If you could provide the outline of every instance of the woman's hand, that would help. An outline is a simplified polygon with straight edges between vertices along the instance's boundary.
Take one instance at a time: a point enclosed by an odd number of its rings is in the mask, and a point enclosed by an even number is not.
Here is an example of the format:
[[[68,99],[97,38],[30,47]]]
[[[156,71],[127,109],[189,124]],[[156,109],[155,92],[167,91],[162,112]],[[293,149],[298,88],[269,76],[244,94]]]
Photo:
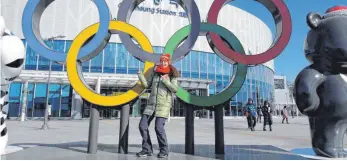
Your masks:
[[[169,78],[168,74],[164,74],[166,75],[162,75],[161,78],[165,80]]]

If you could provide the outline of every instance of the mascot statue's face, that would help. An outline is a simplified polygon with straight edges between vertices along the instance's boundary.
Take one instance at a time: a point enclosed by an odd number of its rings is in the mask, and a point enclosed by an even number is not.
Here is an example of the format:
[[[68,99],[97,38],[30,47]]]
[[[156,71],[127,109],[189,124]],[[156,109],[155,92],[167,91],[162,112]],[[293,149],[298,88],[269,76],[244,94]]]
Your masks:
[[[307,14],[307,23],[311,30],[309,32],[305,41],[304,46],[306,57],[312,64],[317,60],[326,59],[323,61],[330,61],[335,64],[341,69],[347,71],[347,17],[347,7],[343,6],[336,6],[329,9],[322,18],[319,14],[311,13]]]
[[[4,29],[6,30],[0,36],[0,41],[1,47],[0,45],[1,63],[1,85],[8,84],[12,82],[15,78],[19,76],[22,70],[24,65],[25,55],[25,48],[22,41],[17,37],[12,34],[8,29]],[[0,24],[1,26],[1,21]]]

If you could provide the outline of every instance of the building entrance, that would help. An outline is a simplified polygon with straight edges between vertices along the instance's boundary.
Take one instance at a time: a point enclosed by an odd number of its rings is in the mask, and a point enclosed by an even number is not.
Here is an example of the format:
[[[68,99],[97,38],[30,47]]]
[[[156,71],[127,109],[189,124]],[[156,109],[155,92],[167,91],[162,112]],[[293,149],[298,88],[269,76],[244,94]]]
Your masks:
[[[93,106],[98,106],[100,115],[100,119],[116,119],[120,118],[120,113],[121,107],[116,106],[114,107],[106,107],[95,105],[83,99],[83,104],[82,108],[83,114],[83,118],[88,118],[90,114],[90,108]],[[140,96],[140,98],[131,104],[130,113],[131,117],[140,117],[142,112],[144,108],[147,104],[147,99],[141,98]],[[130,89],[125,88],[115,87],[101,87],[101,95],[110,96],[115,95],[119,95],[129,90]]]

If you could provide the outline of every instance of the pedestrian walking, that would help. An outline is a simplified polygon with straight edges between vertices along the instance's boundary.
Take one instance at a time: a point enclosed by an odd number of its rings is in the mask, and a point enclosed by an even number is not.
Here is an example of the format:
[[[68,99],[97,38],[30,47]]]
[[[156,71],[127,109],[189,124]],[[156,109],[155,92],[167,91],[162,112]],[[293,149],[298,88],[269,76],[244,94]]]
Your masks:
[[[269,103],[267,102],[269,101],[264,101],[264,106],[262,107],[263,119],[264,117],[263,126],[263,131],[266,131],[266,125],[269,125],[269,130],[272,131],[272,126],[273,122],[272,117],[272,111]]]
[[[262,109],[260,105],[259,105],[257,109],[257,115],[258,113],[257,122],[258,122],[262,123],[261,118],[263,116],[262,111]]]
[[[251,131],[255,131],[256,121],[257,114],[256,109],[253,103],[253,101],[254,100],[250,99],[249,98],[248,103],[246,106],[246,109],[248,113],[248,121],[250,125]]]
[[[251,121],[250,116],[248,112],[247,107],[244,108],[244,113],[246,117],[247,121],[248,129],[251,129]]]
[[[288,112],[286,108],[286,107],[285,105],[281,112],[283,118],[282,123],[283,125],[284,121],[285,119],[286,121],[286,123],[289,124],[288,119]]]

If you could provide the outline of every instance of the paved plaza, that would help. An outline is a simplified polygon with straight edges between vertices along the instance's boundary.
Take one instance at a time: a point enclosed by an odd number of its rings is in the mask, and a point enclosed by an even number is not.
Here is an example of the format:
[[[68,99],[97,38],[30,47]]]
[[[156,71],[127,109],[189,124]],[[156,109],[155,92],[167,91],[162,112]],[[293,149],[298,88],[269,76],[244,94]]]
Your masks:
[[[195,155],[184,155],[185,131],[185,124],[184,119],[171,119],[166,128],[171,151],[169,159],[306,159],[291,152],[293,150],[311,147],[308,121],[306,117],[300,117],[289,120],[291,124],[281,124],[281,118],[275,117],[272,132],[262,130],[262,124],[258,123],[254,132],[247,130],[246,118],[241,117],[239,118],[225,118],[224,124],[226,155],[222,156],[214,155],[214,144],[215,140],[214,131],[214,119],[195,119]],[[136,159],[135,153],[141,150],[141,138],[138,128],[139,118],[130,118],[129,141],[129,154],[118,154],[119,124],[119,120],[101,120],[99,127],[99,149],[96,155],[91,155],[86,153],[87,149],[88,133],[89,120],[53,120],[49,122],[50,130],[39,130],[43,122],[39,120],[22,122],[16,121],[8,121],[9,141],[8,145],[24,147],[24,150],[19,151],[2,156],[2,159],[105,159]],[[157,144],[157,142],[153,124],[150,128],[152,142]],[[155,155],[159,146],[155,144]],[[146,159],[156,159],[155,156]]]

